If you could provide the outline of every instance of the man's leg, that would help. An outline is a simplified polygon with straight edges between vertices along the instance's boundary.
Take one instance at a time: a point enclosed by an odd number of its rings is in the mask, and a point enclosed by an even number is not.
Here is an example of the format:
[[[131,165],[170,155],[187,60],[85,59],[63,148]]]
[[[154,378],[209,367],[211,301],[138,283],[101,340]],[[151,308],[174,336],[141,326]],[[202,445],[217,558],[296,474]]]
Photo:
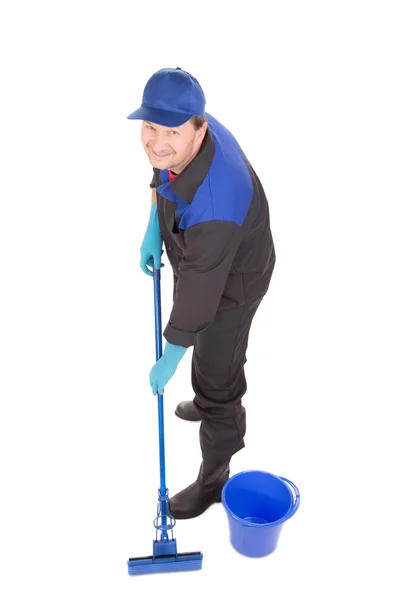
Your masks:
[[[242,400],[247,388],[244,366],[246,361],[246,353],[251,323],[262,298],[233,310],[227,310],[217,313],[215,320],[198,338],[193,354],[192,365],[192,382],[195,393],[194,403],[202,419],[200,430],[200,441],[203,460],[211,461],[218,457],[219,460],[227,459],[244,447],[244,438],[246,430],[246,415]]]
[[[200,442],[203,460],[196,482],[172,498],[170,502],[171,514],[177,518],[189,518],[199,515],[214,502],[220,500],[222,487],[229,476],[229,463],[232,455],[244,447],[244,439],[246,428],[246,416],[242,401],[247,388],[244,370],[249,333],[253,318],[263,297],[236,309],[218,311],[214,320],[205,330],[198,335],[193,349],[192,366],[192,383],[195,393],[194,404],[202,420],[200,428]]]

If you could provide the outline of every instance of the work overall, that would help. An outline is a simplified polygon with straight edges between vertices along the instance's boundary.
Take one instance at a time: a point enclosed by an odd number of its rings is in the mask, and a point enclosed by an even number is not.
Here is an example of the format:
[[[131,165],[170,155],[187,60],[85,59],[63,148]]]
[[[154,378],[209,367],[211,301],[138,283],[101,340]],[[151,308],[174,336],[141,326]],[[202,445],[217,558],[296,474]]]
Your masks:
[[[200,440],[203,461],[208,465],[226,462],[243,447],[246,428],[246,415],[242,400],[247,388],[244,368],[250,329],[255,313],[268,289],[275,263],[275,252],[270,227],[268,203],[259,179],[232,134],[207,112],[208,128],[200,151],[179,176],[171,180],[168,170],[155,169],[150,187],[157,188],[157,205],[161,232],[174,276],[173,306],[170,319],[164,331],[164,338],[171,343],[188,347],[193,346],[192,365],[192,384],[195,395],[193,401],[201,417]]]

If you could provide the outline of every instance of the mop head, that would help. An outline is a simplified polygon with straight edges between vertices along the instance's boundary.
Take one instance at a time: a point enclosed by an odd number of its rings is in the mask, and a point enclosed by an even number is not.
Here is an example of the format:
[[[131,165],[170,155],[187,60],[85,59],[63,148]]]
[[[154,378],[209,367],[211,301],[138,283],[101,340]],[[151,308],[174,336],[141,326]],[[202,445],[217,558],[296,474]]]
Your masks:
[[[183,571],[196,570],[201,569],[202,565],[203,554],[199,551],[187,553],[177,553],[177,542],[172,532],[176,522],[170,513],[169,506],[168,489],[161,490],[161,487],[159,491],[158,513],[154,523],[156,530],[156,538],[153,542],[153,555],[145,557],[131,558],[127,561],[129,575],[162,572]]]
[[[153,540],[153,556],[132,558],[127,561],[128,567],[128,574],[131,575],[160,572],[186,571],[201,569],[202,565],[203,554],[200,552],[177,553],[177,546],[176,539],[170,539],[166,540]]]

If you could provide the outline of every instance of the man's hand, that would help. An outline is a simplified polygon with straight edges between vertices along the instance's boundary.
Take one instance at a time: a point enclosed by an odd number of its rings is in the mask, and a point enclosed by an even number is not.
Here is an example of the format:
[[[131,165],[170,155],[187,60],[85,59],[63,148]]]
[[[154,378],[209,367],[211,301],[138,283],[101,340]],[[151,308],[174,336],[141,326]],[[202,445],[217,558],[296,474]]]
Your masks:
[[[152,272],[148,267],[159,269],[164,265],[161,264],[162,244],[162,237],[160,232],[157,208],[157,204],[152,204],[148,225],[140,249],[140,267],[145,274],[152,276]]]
[[[180,346],[173,345],[168,342],[166,342],[164,354],[154,365],[150,372],[150,385],[152,389],[153,395],[159,394],[163,394],[165,386],[174,374],[179,363],[188,348]]]

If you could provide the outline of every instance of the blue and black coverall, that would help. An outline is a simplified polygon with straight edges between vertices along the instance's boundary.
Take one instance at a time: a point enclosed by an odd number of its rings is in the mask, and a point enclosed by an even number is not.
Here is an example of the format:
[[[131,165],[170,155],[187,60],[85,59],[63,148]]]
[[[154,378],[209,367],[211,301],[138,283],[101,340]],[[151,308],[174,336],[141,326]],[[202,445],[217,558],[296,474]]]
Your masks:
[[[173,305],[169,321],[163,333],[168,342],[186,347],[193,346],[192,365],[192,384],[195,395],[193,401],[201,417],[200,440],[203,460],[212,462],[226,460],[243,447],[246,428],[246,415],[242,400],[247,388],[244,369],[249,332],[253,317],[269,286],[275,263],[275,250],[271,233],[268,202],[259,179],[232,133],[211,115],[207,113],[208,126],[200,151],[182,172],[170,182],[168,170],[153,169],[153,177],[150,187],[156,188],[160,230],[174,276]]]

